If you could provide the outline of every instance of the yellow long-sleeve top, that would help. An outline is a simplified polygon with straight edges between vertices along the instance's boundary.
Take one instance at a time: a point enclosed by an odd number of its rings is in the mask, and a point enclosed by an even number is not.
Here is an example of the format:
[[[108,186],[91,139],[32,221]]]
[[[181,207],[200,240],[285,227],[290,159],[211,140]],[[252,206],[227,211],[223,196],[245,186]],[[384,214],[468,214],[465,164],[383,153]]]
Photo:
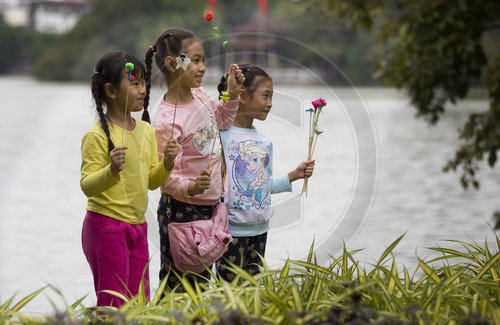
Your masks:
[[[125,131],[124,146],[129,147],[126,150],[124,167],[116,178],[111,174],[108,140],[99,120],[82,138],[81,153],[82,159],[80,184],[83,192],[88,198],[87,210],[120,220],[132,224],[141,224],[145,222],[145,213],[148,202],[148,189],[152,190],[158,188],[172,172],[165,170],[163,160],[158,161],[157,144],[154,130],[150,124],[136,119],[136,125],[133,131]],[[116,147],[122,144],[123,129],[108,122],[111,138]]]

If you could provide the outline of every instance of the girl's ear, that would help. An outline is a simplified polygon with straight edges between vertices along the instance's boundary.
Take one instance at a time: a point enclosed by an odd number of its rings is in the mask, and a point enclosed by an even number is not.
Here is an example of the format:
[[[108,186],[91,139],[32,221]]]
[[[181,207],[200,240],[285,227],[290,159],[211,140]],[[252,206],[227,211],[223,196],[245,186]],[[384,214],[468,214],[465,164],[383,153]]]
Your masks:
[[[105,93],[107,97],[113,100],[115,100],[117,95],[115,87],[110,83],[106,83],[105,86]]]
[[[164,61],[165,68],[169,71],[171,72],[175,72],[176,70],[176,63],[175,59],[171,56],[167,56]]]
[[[251,101],[251,97],[249,93],[245,90],[244,89],[240,89],[239,91],[240,103],[245,105],[250,103]]]

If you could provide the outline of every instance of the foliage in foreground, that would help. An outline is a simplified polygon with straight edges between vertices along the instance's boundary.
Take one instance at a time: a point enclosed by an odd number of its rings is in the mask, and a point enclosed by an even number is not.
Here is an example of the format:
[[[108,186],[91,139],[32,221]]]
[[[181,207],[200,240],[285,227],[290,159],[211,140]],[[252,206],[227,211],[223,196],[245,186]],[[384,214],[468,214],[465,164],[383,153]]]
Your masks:
[[[287,260],[281,270],[270,270],[266,264],[259,275],[253,276],[235,267],[237,274],[232,283],[215,281],[208,284],[192,286],[183,278],[183,292],[168,292],[162,297],[164,282],[149,302],[139,295],[120,308],[100,311],[108,316],[104,319],[97,317],[95,308],[85,308],[79,300],[62,312],[40,318],[25,315],[19,311],[45,288],[39,289],[12,306],[13,298],[0,303],[0,324],[99,324],[103,323],[174,324],[442,324],[500,324],[500,241],[497,236],[495,251],[490,250],[486,241],[484,245],[454,241],[462,246],[462,250],[438,247],[429,249],[439,253],[439,257],[425,261],[417,257],[418,266],[412,275],[407,268],[398,269],[395,259],[391,254],[403,236],[392,243],[369,270],[362,268],[353,256],[357,251],[349,252],[345,249],[340,257],[334,258],[327,268],[314,263],[312,246],[307,261]]]

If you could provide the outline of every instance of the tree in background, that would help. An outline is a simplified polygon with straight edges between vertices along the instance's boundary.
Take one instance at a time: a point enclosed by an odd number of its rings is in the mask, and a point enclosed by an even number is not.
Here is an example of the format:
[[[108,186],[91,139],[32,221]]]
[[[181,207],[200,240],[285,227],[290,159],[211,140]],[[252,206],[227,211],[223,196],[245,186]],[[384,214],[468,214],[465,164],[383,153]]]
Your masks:
[[[40,80],[88,80],[97,58],[107,51],[121,49],[142,58],[147,49],[159,34],[169,27],[180,26],[188,26],[195,31],[203,22],[201,14],[205,4],[204,0],[183,1],[169,0],[144,0],[140,1],[128,0],[95,0],[89,13],[83,15],[73,29],[60,37],[56,43],[45,51],[35,63],[31,72]]]
[[[416,116],[423,118],[431,125],[437,123],[449,103],[453,104],[467,96],[471,85],[485,87],[489,98],[489,108],[482,113],[471,113],[459,133],[462,143],[456,152],[454,158],[449,160],[443,170],[454,171],[462,167],[461,183],[464,188],[473,187],[477,189],[480,184],[476,176],[481,161],[486,160],[491,168],[495,165],[500,144],[500,55],[498,37],[491,37],[492,32],[500,28],[500,0],[462,0],[456,1],[438,0],[329,0],[330,12],[335,16],[345,18],[352,28],[360,27],[369,30],[376,26],[379,43],[384,50],[381,57],[377,58],[376,75],[385,84],[406,90],[416,111]],[[497,49],[496,54],[485,56],[485,47]]]
[[[37,32],[33,29],[29,27],[12,27],[6,24],[2,17],[0,15],[0,74],[18,73],[24,71],[26,67],[30,65],[43,51],[45,47],[53,42],[56,36]]]
[[[286,22],[288,28],[287,37],[304,43],[308,48],[302,48],[289,43],[280,51],[304,66],[311,68],[319,68],[324,79],[331,84],[343,86],[350,86],[345,84],[345,76],[349,78],[352,83],[359,85],[374,85],[371,70],[375,64],[372,60],[375,47],[374,36],[364,31],[354,30],[347,28],[340,22],[329,14],[328,5],[324,0],[311,0],[307,1],[277,1],[273,19]],[[314,50],[331,60],[345,75],[341,76],[333,66],[325,66],[318,61],[318,57]]]
[[[33,65],[32,72],[39,80],[87,80],[97,57],[110,50],[121,49],[141,57],[157,36],[167,28],[174,27],[182,27],[191,30],[203,40],[214,39],[214,33],[209,24],[203,20],[203,14],[210,2],[216,3],[215,16],[216,23],[226,36],[233,33],[237,28],[259,18],[259,0],[239,2],[228,0],[209,1],[205,0],[182,1],[172,0],[95,0],[90,12],[82,17],[71,31],[59,37],[56,43],[46,49]],[[328,7],[324,0],[304,1],[275,0],[266,2],[266,18],[274,24],[284,26],[284,31],[267,30],[268,34],[276,33],[284,37],[300,41],[333,61],[357,84],[366,84],[373,83],[370,72],[371,67],[368,61],[372,40],[367,33],[355,32],[336,22],[326,14]],[[277,52],[304,66],[319,69],[316,55],[289,42],[282,42],[278,39],[275,43]],[[322,71],[327,82],[335,83],[340,81],[337,71]],[[206,46],[207,57],[211,57],[213,49],[219,51],[220,47]]]

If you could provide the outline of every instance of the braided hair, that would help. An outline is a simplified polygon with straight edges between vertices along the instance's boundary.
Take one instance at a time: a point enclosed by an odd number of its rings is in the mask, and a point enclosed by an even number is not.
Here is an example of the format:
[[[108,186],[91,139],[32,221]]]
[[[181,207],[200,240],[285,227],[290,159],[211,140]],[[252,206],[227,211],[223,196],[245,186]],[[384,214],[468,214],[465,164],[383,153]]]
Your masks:
[[[249,64],[240,64],[239,67],[244,75],[245,79],[243,86],[246,92],[252,95],[257,88],[258,85],[263,81],[268,80],[272,81],[272,79],[264,70],[259,67],[255,65]],[[220,95],[222,95],[222,92],[227,90],[227,73],[221,77],[220,82],[217,87]]]
[[[154,53],[156,53],[155,58],[156,64],[166,81],[168,72],[164,63],[167,56],[175,57],[179,55],[182,49],[182,41],[188,39],[197,39],[193,33],[184,29],[174,28],[175,29],[170,29],[162,33],[156,40],[155,44],[150,46],[145,55],[146,74],[145,72],[146,93],[144,104],[145,110],[149,104],[151,83],[152,65],[152,60]]]
[[[138,77],[145,74],[145,70],[144,66],[140,60],[134,56],[120,51],[113,51],[102,56],[96,64],[94,73],[91,78],[91,90],[102,127],[108,139],[108,143],[109,151],[113,150],[115,147],[111,139],[109,128],[104,110],[104,107],[108,105],[108,98],[105,91],[105,85],[108,83],[118,88],[120,82],[124,75],[125,71],[125,65],[128,61],[134,64],[133,74]],[[144,113],[142,119],[150,123],[149,118],[145,119]]]

